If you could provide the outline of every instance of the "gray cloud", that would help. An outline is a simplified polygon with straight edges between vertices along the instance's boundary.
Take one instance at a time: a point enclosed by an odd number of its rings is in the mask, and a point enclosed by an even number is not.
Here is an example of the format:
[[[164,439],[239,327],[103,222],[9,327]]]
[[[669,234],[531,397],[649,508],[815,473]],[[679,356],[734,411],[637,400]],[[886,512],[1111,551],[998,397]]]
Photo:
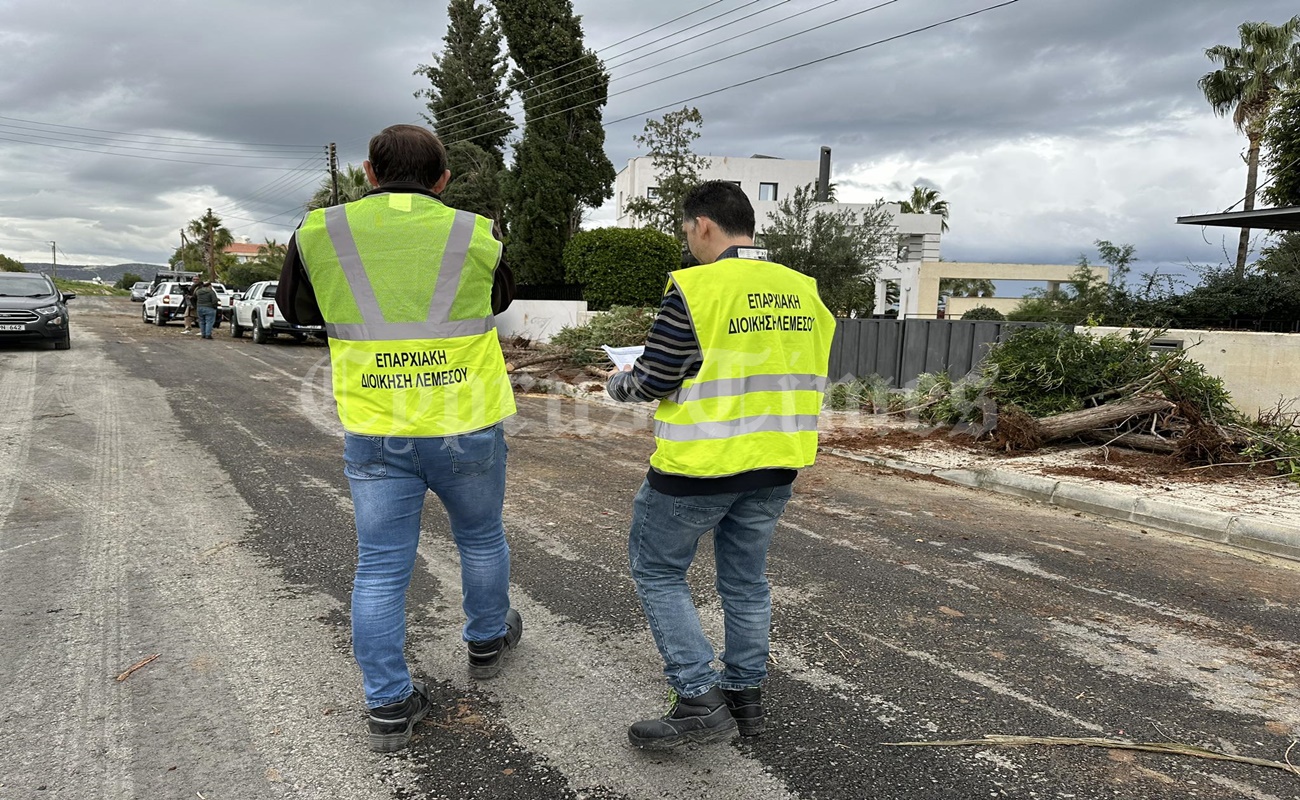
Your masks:
[[[813,158],[823,143],[835,148],[837,182],[862,197],[899,196],[920,179],[940,189],[953,205],[953,231],[944,244],[949,256],[981,260],[1069,260],[1096,237],[1132,241],[1154,261],[1218,260],[1218,238],[1172,225],[1172,216],[1227,206],[1244,180],[1230,123],[1213,119],[1194,83],[1210,66],[1203,49],[1234,40],[1244,18],[1282,21],[1295,11],[1281,0],[1234,4],[1213,0],[1024,0],[1007,8],[695,102],[706,117],[702,152]],[[320,173],[271,170],[323,159],[313,150],[255,148],[285,153],[283,160],[238,159],[219,141],[318,146],[337,141],[343,162],[360,163],[368,136],[387,123],[418,120],[423,104],[411,95],[424,84],[411,72],[440,47],[446,19],[443,4],[359,7],[334,0],[205,4],[184,0],[157,5],[7,0],[0,40],[0,114],[55,124],[180,138],[137,138],[141,156],[257,165],[262,168],[215,167],[71,151],[0,140],[0,252],[38,260],[52,238],[77,261],[164,261],[174,245],[175,231],[210,205],[226,215],[238,234],[284,239]],[[819,3],[794,1],[714,33],[702,34],[698,20],[742,3],[733,0],[656,33],[692,26],[680,48],[663,43],[620,57],[647,37],[601,51],[611,67],[613,93],[735,51],[737,58],[611,98],[604,117],[610,121],[981,7],[977,0],[907,0],[766,49],[756,44],[869,6],[846,0],[750,36],[742,31]],[[590,47],[602,48],[704,4],[673,0],[652,4],[626,0],[578,0]],[[644,120],[638,117],[608,127],[606,152],[617,168],[638,153],[632,139]],[[93,132],[58,129],[75,137],[0,128],[0,136],[92,149]],[[661,60],[671,62],[635,77],[620,77]]]

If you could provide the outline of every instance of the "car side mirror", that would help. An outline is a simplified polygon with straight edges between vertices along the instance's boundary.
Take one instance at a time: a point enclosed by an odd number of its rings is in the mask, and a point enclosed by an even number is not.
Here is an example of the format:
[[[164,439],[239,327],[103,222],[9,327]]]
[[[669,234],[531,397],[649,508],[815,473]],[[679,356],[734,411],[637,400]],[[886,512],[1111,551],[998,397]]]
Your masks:
[[[62,299],[64,303],[72,299],[76,298],[77,294],[68,292],[62,292]]]

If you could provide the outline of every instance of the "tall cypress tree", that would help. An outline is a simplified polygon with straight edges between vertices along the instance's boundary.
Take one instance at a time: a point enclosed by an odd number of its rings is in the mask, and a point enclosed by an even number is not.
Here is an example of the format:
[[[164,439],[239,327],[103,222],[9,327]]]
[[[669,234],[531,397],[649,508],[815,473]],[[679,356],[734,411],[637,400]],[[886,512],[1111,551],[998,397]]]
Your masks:
[[[505,202],[501,184],[504,145],[515,124],[506,107],[510,90],[502,84],[508,69],[502,49],[502,35],[499,25],[487,7],[474,0],[450,0],[448,8],[449,23],[442,52],[434,54],[433,64],[420,64],[414,73],[428,78],[432,86],[415,93],[426,100],[427,113],[423,114],[446,145],[452,178],[441,197],[449,206],[465,209],[499,221],[502,216]]]
[[[517,68],[511,80],[523,97],[525,117],[524,135],[514,149],[514,163],[506,181],[507,218],[509,222],[508,257],[521,283],[550,283],[563,281],[562,251],[572,234],[578,230],[584,208],[595,208],[611,196],[615,171],[604,152],[604,131],[600,117],[607,98],[608,76],[596,55],[584,47],[580,17],[574,15],[571,0],[493,0],[511,57]]]
[[[431,87],[416,92],[416,96],[427,99],[425,117],[445,144],[470,143],[493,155],[498,165],[502,164],[504,144],[514,125],[513,119],[506,109],[510,90],[502,84],[508,69],[502,50],[501,28],[485,6],[480,6],[476,0],[450,0],[448,7],[449,22],[442,52],[433,54],[433,64],[420,64],[414,73],[430,79]]]

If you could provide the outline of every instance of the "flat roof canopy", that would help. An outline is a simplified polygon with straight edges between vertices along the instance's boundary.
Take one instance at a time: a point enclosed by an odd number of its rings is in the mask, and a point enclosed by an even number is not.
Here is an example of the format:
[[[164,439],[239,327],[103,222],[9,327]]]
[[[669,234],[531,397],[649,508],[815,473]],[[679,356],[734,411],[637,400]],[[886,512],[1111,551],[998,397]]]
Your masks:
[[[1300,230],[1300,205],[1291,207],[1273,208],[1255,210],[1179,217],[1176,222],[1182,224],[1277,230]]]

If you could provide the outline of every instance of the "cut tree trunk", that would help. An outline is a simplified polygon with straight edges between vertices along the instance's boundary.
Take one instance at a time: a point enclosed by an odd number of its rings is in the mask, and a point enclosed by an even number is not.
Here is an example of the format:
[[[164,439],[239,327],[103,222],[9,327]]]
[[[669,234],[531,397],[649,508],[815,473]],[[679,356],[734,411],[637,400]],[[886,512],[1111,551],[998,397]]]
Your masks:
[[[1165,454],[1173,454],[1177,452],[1177,445],[1174,441],[1150,434],[1126,433],[1117,435],[1104,431],[1093,431],[1085,434],[1085,438],[1104,444],[1120,446],[1143,451]]]
[[[1069,412],[1037,420],[1037,428],[1043,443],[1078,436],[1087,432],[1111,427],[1133,417],[1149,415],[1174,408],[1174,404],[1161,395],[1139,395],[1092,408]]]

